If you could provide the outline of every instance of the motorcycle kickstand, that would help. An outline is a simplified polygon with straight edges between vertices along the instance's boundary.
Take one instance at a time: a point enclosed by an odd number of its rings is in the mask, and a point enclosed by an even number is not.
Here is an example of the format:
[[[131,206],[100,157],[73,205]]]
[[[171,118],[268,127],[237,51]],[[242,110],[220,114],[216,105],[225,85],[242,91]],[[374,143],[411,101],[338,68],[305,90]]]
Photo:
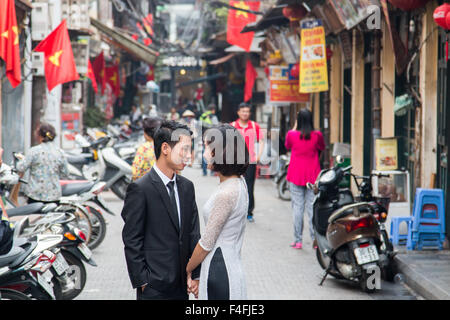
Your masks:
[[[329,266],[325,271],[325,273],[320,283],[319,282],[319,286],[322,286],[327,276],[330,272],[331,268],[331,262]]]

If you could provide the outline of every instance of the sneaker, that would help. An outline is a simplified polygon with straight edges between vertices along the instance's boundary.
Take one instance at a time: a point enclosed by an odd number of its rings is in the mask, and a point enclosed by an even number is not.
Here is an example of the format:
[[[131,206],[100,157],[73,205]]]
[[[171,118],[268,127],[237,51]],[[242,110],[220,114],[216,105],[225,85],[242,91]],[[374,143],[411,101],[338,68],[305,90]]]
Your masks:
[[[294,242],[290,244],[290,247],[295,247],[296,246],[296,242]]]
[[[318,248],[317,241],[315,240],[313,240],[313,249],[317,249]]]
[[[301,242],[297,242],[293,248],[296,249],[302,249],[302,243]]]
[[[249,222],[254,222],[254,218],[251,216],[247,216],[248,223]]]

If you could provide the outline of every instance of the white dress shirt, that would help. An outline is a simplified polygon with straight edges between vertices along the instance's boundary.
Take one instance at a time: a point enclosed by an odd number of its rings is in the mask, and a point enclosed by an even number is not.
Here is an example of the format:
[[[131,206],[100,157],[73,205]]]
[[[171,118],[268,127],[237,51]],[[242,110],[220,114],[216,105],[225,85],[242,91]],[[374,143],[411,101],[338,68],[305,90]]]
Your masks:
[[[174,188],[176,203],[177,207],[177,211],[179,222],[179,226],[181,226],[181,218],[180,214],[181,214],[180,208],[180,204],[177,186],[176,179],[176,172],[171,180],[170,178],[169,178],[157,167],[156,162],[153,166],[153,167],[158,175],[159,176],[166,187],[168,193],[170,198],[170,190],[167,186],[168,183],[172,181],[174,182]]]

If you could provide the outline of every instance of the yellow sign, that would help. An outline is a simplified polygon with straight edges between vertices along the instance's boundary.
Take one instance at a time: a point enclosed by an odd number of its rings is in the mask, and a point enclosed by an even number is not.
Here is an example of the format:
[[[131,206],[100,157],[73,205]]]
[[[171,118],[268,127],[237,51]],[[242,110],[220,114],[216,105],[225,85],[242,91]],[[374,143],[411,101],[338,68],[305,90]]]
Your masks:
[[[299,89],[301,93],[309,93],[327,91],[329,90],[325,37],[325,31],[321,20],[310,20],[302,22],[301,27],[300,75],[299,80],[300,82]]]
[[[396,138],[384,138],[380,139],[376,139],[375,148],[376,146],[376,171],[389,171],[398,169],[398,147]]]

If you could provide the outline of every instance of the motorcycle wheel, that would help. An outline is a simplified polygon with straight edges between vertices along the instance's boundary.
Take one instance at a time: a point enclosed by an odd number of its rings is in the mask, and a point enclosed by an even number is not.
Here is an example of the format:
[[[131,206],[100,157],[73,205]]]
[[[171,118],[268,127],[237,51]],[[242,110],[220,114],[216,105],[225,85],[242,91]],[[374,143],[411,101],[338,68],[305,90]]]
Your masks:
[[[56,300],[72,300],[80,294],[84,288],[86,281],[87,275],[85,267],[82,261],[70,252],[63,249],[61,253],[69,265],[69,269],[67,270],[69,278],[71,278],[75,283],[75,288],[71,289],[66,288],[63,282],[58,279],[55,275],[52,280],[54,288],[54,292]]]
[[[383,279],[386,281],[390,282],[394,282],[394,278],[397,273],[397,267],[395,261],[393,257],[389,256],[389,264],[384,268],[383,269]],[[393,253],[394,249],[393,245],[389,238],[387,233],[385,229],[381,232],[386,248],[386,252],[389,253]]]
[[[316,251],[316,257],[319,263],[319,264],[323,270],[326,270],[328,267],[329,262],[329,258],[324,258],[319,248],[317,248]],[[337,279],[345,279],[344,277],[332,271],[330,271],[330,275]]]
[[[323,258],[322,253],[321,253],[319,248],[317,248],[316,251],[316,257],[319,263],[319,264],[323,270],[327,269],[328,266],[326,264]]]
[[[103,241],[105,237],[106,233],[106,222],[101,212],[100,212],[95,208],[89,205],[84,205],[89,214],[89,219],[90,217],[92,228],[92,233],[89,241],[87,244],[90,249],[94,249],[98,247]]]
[[[277,188],[279,198],[286,201],[290,201],[291,199],[288,182],[286,179],[286,175],[283,175],[280,179],[280,180],[277,186],[278,186],[278,190]]]
[[[9,289],[0,289],[0,300],[32,300],[32,299],[23,293],[15,290]]]
[[[115,195],[119,197],[121,200],[125,200],[126,192],[127,188],[129,184],[130,183],[126,177],[122,177],[114,183],[111,187],[111,189]]]

